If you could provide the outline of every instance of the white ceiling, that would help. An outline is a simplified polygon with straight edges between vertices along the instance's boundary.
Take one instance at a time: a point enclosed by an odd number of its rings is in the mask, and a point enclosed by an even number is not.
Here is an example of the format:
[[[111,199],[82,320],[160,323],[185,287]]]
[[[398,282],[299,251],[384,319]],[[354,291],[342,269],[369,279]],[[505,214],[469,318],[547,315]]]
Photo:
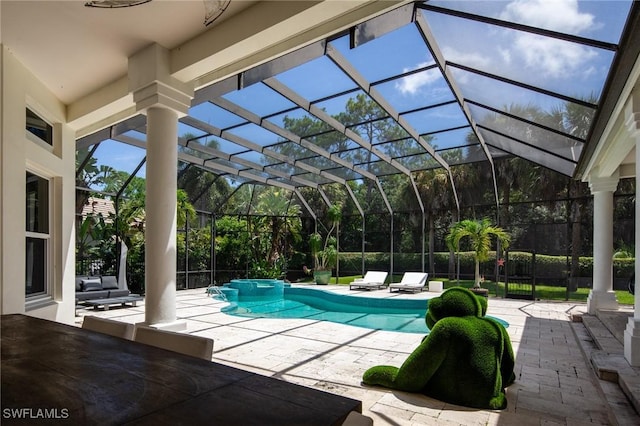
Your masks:
[[[2,0],[0,4],[1,10],[1,41],[20,61],[35,73],[37,78],[50,88],[61,101],[68,104],[127,74],[128,57],[154,41],[167,49],[174,48],[217,25],[242,10],[252,5],[255,1],[233,0],[223,14],[212,25],[204,26],[205,8],[203,0],[155,0],[138,6],[114,9],[85,8],[83,0],[61,1],[22,1]]]

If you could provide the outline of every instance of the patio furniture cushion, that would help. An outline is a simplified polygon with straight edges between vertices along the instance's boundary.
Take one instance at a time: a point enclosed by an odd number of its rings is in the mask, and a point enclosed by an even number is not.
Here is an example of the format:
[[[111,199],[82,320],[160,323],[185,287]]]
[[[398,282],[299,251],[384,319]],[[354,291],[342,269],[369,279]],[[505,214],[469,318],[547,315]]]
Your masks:
[[[364,289],[381,288],[385,286],[385,281],[388,273],[383,271],[368,271],[363,278],[353,280],[350,284],[350,289],[359,288]]]
[[[82,281],[83,279],[87,279],[90,277],[86,276],[76,276],[75,281],[75,291],[77,292],[81,292],[82,290]]]
[[[398,291],[403,290],[415,292],[419,292],[423,291],[427,283],[428,273],[416,272],[405,272],[400,282],[398,283],[393,283],[389,285],[389,291],[397,290]]]
[[[111,289],[108,291],[108,295],[107,297],[111,298],[118,297],[122,297],[126,296],[131,295],[133,296],[128,289]]]
[[[119,289],[117,280],[115,276],[103,276],[101,277],[102,289],[103,289],[107,290],[116,289]]]
[[[81,282],[81,288],[83,292],[103,290],[101,281],[99,277],[95,277],[97,278],[90,278],[82,279]]]
[[[129,289],[123,284],[124,288],[121,288],[115,276],[76,276],[76,289],[75,293],[76,297],[76,302],[84,302],[88,300],[104,298],[114,298],[128,296],[131,294]]]

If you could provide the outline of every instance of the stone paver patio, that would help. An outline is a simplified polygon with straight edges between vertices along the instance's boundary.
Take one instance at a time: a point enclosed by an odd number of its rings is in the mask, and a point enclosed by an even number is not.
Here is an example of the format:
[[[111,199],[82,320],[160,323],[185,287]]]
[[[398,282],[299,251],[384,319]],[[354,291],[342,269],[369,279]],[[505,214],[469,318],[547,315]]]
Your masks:
[[[373,330],[328,322],[299,319],[251,319],[231,316],[219,311],[226,303],[207,297],[204,288],[177,292],[177,317],[187,321],[187,332],[215,339],[213,361],[362,400],[364,414],[373,418],[376,425],[579,425],[640,424],[640,419],[624,396],[614,384],[597,379],[584,347],[591,341],[582,322],[571,322],[572,316],[579,316],[587,311],[584,303],[513,300],[491,297],[487,314],[507,321],[509,333],[516,356],[516,382],[507,389],[508,407],[503,411],[481,410],[452,405],[422,395],[361,386],[361,378],[364,371],[374,365],[386,364],[399,366],[420,342],[424,335]],[[76,322],[80,326],[83,315],[96,315],[133,323],[144,321],[144,301],[135,307],[117,308],[106,311],[78,308]],[[439,294],[431,292],[413,294],[391,293],[387,290],[363,291],[349,291],[348,286],[322,286],[322,290],[368,297],[429,298]]]

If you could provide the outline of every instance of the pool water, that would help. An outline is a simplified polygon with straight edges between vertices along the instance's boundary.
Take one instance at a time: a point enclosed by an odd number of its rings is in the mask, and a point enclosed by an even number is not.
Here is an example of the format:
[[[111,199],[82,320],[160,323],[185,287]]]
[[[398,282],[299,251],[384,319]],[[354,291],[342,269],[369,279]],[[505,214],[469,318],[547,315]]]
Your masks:
[[[424,300],[386,299],[346,296],[318,290],[294,288],[285,289],[283,297],[240,297],[222,309],[222,312],[239,317],[256,318],[304,319],[331,322],[378,330],[412,333],[428,334],[429,330],[425,322],[425,316],[428,302]],[[506,322],[498,320],[506,326]]]

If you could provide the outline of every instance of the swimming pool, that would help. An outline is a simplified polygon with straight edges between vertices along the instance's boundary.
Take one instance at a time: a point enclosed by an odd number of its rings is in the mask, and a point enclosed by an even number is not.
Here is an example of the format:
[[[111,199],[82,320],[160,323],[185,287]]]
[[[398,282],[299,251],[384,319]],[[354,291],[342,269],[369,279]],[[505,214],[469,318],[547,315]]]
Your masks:
[[[323,290],[309,288],[285,287],[282,296],[240,296],[220,310],[227,314],[241,317],[252,318],[306,319],[333,322],[371,329],[401,332],[427,334],[429,330],[425,322],[425,317],[428,301],[415,299],[389,299],[361,297],[342,295]],[[506,327],[508,323],[494,317]]]

